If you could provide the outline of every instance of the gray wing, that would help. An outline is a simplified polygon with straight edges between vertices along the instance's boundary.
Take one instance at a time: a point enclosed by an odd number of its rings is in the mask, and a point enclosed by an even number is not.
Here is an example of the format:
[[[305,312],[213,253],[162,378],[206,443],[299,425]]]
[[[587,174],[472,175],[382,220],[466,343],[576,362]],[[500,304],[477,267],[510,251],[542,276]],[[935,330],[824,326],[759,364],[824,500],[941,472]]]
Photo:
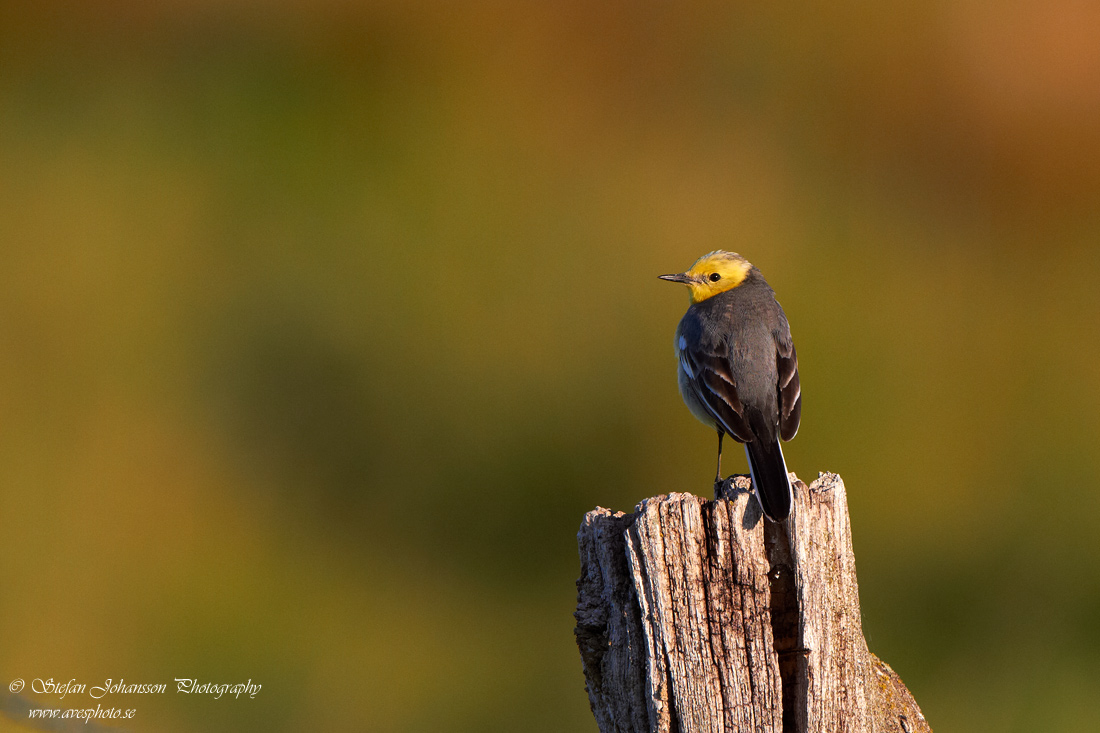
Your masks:
[[[777,358],[776,362],[778,378],[777,386],[779,411],[779,427],[780,437],[785,441],[791,440],[797,433],[800,421],[801,401],[797,356],[788,328],[781,333],[776,333]],[[782,325],[787,326],[785,317]]]
[[[724,431],[740,442],[748,442],[755,439],[744,418],[744,408],[738,396],[729,363],[728,347],[725,342],[720,342],[717,349],[703,348],[689,349],[682,340],[677,349],[680,362],[696,397]]]

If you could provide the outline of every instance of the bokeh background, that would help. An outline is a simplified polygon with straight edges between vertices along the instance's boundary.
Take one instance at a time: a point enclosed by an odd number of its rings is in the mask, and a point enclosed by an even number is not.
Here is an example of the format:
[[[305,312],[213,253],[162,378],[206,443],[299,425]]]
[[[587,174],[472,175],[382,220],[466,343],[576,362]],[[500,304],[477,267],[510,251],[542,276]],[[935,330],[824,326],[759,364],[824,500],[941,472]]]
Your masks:
[[[131,731],[594,731],[572,635],[578,522],[596,504],[629,511],[640,498],[671,491],[709,492],[715,438],[684,410],[675,388],[672,336],[687,294],[655,279],[718,247],[742,252],[766,274],[792,322],[804,389],[803,428],[785,454],[802,478],[837,470],[847,483],[869,645],[901,674],[937,731],[1100,731],[1100,448],[1100,288],[1100,8],[1082,0],[876,3],[501,3],[203,0],[0,3],[0,678],[11,679],[261,682],[257,699],[108,698],[137,712]],[[24,694],[38,704],[83,707],[89,699]],[[740,451],[727,451],[727,470],[745,471]],[[25,729],[0,716],[0,731]]]

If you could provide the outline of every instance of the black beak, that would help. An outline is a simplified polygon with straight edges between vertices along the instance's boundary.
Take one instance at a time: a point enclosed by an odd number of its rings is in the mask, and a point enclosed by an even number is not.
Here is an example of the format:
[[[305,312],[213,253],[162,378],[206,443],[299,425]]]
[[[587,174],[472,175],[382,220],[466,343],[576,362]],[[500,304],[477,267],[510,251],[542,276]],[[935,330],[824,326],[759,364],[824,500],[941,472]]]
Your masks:
[[[658,279],[674,282],[684,283],[686,284],[691,282],[692,278],[685,274],[681,273],[682,274],[672,274],[660,275]]]

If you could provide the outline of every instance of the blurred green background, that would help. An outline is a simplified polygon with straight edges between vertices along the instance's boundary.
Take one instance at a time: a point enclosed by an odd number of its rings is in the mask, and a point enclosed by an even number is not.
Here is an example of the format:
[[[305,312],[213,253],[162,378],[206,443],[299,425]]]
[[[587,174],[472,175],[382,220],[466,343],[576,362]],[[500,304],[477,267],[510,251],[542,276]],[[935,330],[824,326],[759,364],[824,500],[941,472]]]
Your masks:
[[[572,635],[578,522],[596,504],[629,511],[640,498],[675,490],[709,494],[715,438],[679,402],[671,340],[687,294],[655,279],[718,247],[740,251],[763,270],[786,309],[799,353],[804,397],[802,429],[785,454],[802,478],[837,470],[847,483],[867,635],[872,649],[899,671],[936,731],[1100,731],[1100,495],[1100,345],[1100,8],[1087,2],[730,4],[418,2],[135,0],[79,4],[51,1],[0,4],[0,673],[4,679],[261,682],[257,699],[114,698],[138,710],[132,731],[594,731]],[[726,470],[745,471],[743,453],[729,450]]]

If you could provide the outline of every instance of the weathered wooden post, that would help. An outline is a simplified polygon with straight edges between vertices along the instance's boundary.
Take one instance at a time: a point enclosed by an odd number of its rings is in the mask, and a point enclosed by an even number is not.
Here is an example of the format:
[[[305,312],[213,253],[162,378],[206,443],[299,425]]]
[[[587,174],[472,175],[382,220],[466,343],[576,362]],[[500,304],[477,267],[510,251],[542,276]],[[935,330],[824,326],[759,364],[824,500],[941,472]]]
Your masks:
[[[794,512],[781,526],[764,520],[745,476],[735,477],[713,502],[687,494],[662,495],[643,501],[632,515],[599,508],[586,514],[578,535],[581,563],[575,628],[592,709],[601,732],[691,733],[744,731],[814,733],[914,733],[931,730],[911,695],[891,668],[869,652],[862,633],[858,591],[844,484],[836,474],[823,474],[809,486],[796,480]]]

